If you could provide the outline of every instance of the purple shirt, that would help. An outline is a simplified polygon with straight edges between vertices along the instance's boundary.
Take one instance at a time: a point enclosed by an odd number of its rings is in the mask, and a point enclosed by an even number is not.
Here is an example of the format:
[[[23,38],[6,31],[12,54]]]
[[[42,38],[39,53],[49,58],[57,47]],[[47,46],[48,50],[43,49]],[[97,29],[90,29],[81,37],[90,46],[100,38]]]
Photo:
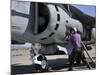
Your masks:
[[[81,38],[80,34],[76,33],[75,34],[71,34],[70,38],[71,44],[72,44],[74,48],[78,48],[81,47]]]

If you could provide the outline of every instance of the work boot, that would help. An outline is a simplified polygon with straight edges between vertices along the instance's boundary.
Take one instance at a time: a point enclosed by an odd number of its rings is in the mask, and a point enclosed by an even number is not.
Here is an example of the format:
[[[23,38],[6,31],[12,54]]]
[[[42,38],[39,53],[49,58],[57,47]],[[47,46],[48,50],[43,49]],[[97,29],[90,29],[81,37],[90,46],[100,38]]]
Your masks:
[[[71,67],[67,70],[69,71],[73,71],[72,67]]]

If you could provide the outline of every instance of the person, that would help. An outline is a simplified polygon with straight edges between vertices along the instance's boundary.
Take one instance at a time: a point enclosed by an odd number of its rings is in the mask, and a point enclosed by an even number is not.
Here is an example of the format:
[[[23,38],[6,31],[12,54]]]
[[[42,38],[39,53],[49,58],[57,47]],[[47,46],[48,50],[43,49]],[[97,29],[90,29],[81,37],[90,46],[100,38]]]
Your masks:
[[[86,63],[86,65],[90,70],[90,67],[88,63],[85,58],[85,56],[82,49],[81,40],[81,35],[77,32],[77,28],[74,28],[70,29],[70,40],[69,38],[71,45],[72,43],[73,49],[70,55],[69,56],[69,70],[68,68],[69,71],[74,69],[72,68],[74,64],[75,58],[76,60],[76,61],[79,65],[81,60],[82,60],[85,65]]]

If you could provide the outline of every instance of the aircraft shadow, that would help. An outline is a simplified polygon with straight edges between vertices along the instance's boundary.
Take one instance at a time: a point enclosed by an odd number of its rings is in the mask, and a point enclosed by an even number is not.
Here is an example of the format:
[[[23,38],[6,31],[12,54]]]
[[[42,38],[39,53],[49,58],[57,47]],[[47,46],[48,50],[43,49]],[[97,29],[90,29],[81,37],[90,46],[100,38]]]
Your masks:
[[[53,60],[48,60],[48,66],[52,68],[46,72],[60,72],[61,69],[66,69],[66,72],[68,67],[69,67],[68,60],[69,59],[57,59]],[[35,66],[33,65],[27,65],[17,66],[13,66],[12,64],[11,69],[11,75],[20,74],[24,74],[35,73],[39,73],[35,70]],[[81,66],[85,66],[85,64],[81,64],[79,65],[75,64],[74,67],[78,67],[80,71]],[[85,70],[84,67],[83,69]],[[95,68],[95,67],[94,66],[94,68]]]

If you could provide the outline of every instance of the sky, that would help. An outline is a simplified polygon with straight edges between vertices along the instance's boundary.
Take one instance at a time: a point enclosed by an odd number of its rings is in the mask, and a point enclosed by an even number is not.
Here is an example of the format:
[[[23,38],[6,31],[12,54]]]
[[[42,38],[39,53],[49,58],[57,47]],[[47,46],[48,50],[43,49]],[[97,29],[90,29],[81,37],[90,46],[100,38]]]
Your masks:
[[[72,5],[78,8],[85,13],[91,16],[96,17],[96,6],[88,5]]]

